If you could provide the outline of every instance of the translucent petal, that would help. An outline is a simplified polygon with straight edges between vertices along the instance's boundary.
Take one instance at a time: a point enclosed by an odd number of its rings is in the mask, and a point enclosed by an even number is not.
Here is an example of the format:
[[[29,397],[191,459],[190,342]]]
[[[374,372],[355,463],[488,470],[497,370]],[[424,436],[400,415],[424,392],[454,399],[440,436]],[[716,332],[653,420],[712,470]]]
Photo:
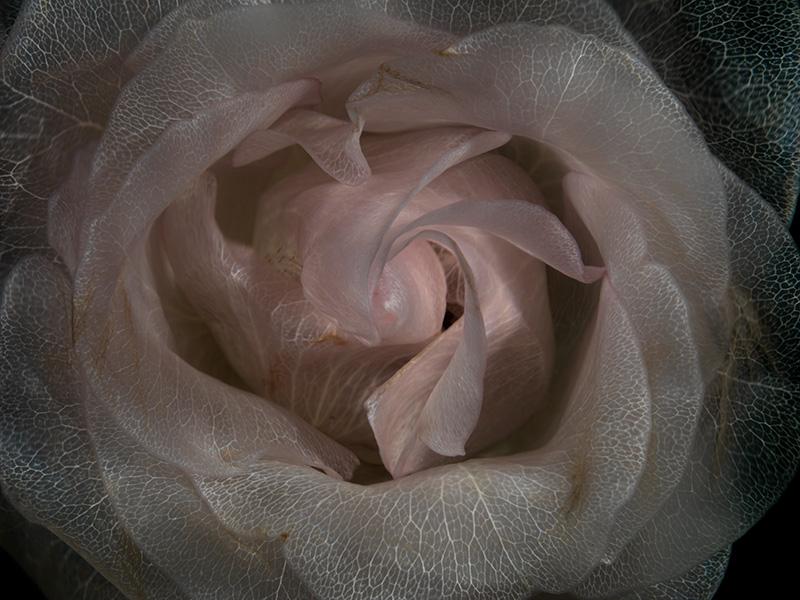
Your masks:
[[[299,143],[326,172],[339,181],[351,185],[359,185],[370,175],[370,169],[360,147],[361,124],[342,120],[314,111],[297,109],[292,111],[268,128],[255,131],[238,145],[233,156],[234,166],[241,166],[264,157],[293,143]]]

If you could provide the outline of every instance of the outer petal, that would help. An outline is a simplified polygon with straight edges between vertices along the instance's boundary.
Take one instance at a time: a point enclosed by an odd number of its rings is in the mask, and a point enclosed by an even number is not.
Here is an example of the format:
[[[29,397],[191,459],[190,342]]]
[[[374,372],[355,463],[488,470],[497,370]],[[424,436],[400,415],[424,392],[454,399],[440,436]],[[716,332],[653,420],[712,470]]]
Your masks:
[[[42,525],[36,525],[29,521],[12,507],[5,498],[0,497],[0,527],[2,531],[0,538],[3,549],[12,556],[32,579],[37,582],[38,588],[46,597],[54,597],[63,596],[66,590],[80,590],[85,600],[122,600],[126,597],[110,580],[103,576],[72,547],[57,537]],[[7,567],[7,582],[14,582],[15,589],[28,591],[36,589],[33,583],[17,576],[18,572]],[[177,597],[166,594],[165,598]]]
[[[122,66],[124,57],[153,26],[179,2],[172,0],[149,4],[136,11],[129,11],[113,0],[102,0],[89,4],[80,0],[69,0],[55,4],[44,2],[26,2],[14,28],[0,46],[0,105],[6,108],[0,112],[0,196],[3,200],[0,221],[3,237],[0,246],[0,273],[4,274],[23,253],[47,251],[47,198],[63,181],[70,170],[76,151],[100,135],[120,89],[130,75]]]
[[[193,471],[224,472],[248,469],[250,464],[272,459],[307,465],[322,469],[334,476],[349,477],[357,461],[350,452],[293,414],[268,401],[230,386],[191,367],[172,350],[173,332],[163,310],[167,273],[155,252],[149,253],[142,247],[139,257],[130,261],[116,286],[109,316],[114,328],[90,311],[81,317],[91,321],[79,325],[96,345],[88,345],[84,339],[75,348],[89,388],[104,402],[104,411],[115,416],[131,437],[147,445],[157,455]]]
[[[604,257],[610,278],[634,322],[646,361],[653,405],[653,426],[647,474],[647,485],[640,485],[629,504],[623,509],[609,551],[612,556],[653,513],[677,483],[697,432],[695,428],[700,414],[705,387],[701,370],[700,333],[692,333],[690,305],[669,269],[679,258],[661,253],[648,237],[644,223],[630,207],[633,203],[621,192],[585,176],[570,174],[565,179],[566,195],[590,231]]]
[[[120,527],[95,450],[86,418],[87,403],[98,399],[87,395],[86,386],[76,368],[76,358],[71,348],[70,331],[70,286],[64,273],[43,259],[31,257],[19,264],[6,280],[0,317],[2,360],[1,364],[3,408],[0,412],[0,462],[4,494],[17,506],[28,520],[47,527],[73,548],[77,548],[92,566],[76,566],[83,577],[95,569],[111,581],[121,594],[134,596],[146,590],[157,591],[164,598],[187,598],[176,585],[138,550],[128,531]],[[43,549],[48,547],[48,537],[31,532]]]
[[[632,585],[674,578],[717,552],[751,526],[775,500],[794,476],[800,455],[800,413],[796,399],[800,389],[797,370],[797,333],[800,327],[800,291],[796,284],[800,277],[800,255],[778,217],[756,194],[721,166],[731,204],[728,228],[733,250],[733,284],[731,306],[734,316],[733,340],[726,361],[717,373],[717,379],[708,390],[687,465],[671,495],[611,565],[603,565],[579,588],[582,595],[599,598]],[[670,563],[663,560],[663,548],[674,549]],[[712,579],[718,577],[713,570],[705,575]]]

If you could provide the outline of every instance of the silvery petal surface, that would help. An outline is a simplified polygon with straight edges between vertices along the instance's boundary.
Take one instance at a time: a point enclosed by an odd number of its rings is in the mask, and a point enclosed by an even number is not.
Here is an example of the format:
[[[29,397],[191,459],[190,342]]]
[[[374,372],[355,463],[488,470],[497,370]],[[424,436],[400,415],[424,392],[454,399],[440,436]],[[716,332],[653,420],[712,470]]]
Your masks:
[[[0,514],[20,534],[0,537],[13,552],[26,552],[28,569],[58,553],[61,565],[41,581],[52,598],[80,585],[83,598],[487,598],[711,598],[724,571],[730,546],[774,502],[794,474],[800,453],[798,354],[800,329],[800,258],[784,226],[796,203],[798,186],[798,68],[779,59],[796,38],[800,18],[790,2],[771,2],[744,37],[735,3],[609,1],[476,2],[396,0],[276,3],[257,0],[27,2],[13,26],[0,33],[0,255],[4,276],[0,312],[0,478],[5,503]],[[577,219],[585,228],[575,234],[585,257],[598,253],[606,272],[592,290],[595,311],[574,317],[567,292],[553,291],[556,336],[580,330],[566,364],[554,372],[553,401],[562,407],[547,436],[522,428],[511,454],[491,454],[367,486],[347,481],[357,461],[347,448],[287,410],[201,373],[180,358],[158,291],[165,273],[146,237],[161,213],[239,143],[273,123],[276,88],[309,76],[333,87],[322,103],[326,125],[345,118],[344,103],[364,117],[364,131],[387,133],[419,122],[476,127],[554,147],[568,174],[542,183],[563,202],[561,220]],[[349,147],[344,166],[321,159],[346,184],[359,183],[366,172],[350,137],[332,129]],[[358,84],[373,77],[394,83],[360,95]],[[535,161],[520,160],[535,180],[543,171]],[[717,49],[701,65],[697,44]],[[348,77],[332,68],[346,62]]]

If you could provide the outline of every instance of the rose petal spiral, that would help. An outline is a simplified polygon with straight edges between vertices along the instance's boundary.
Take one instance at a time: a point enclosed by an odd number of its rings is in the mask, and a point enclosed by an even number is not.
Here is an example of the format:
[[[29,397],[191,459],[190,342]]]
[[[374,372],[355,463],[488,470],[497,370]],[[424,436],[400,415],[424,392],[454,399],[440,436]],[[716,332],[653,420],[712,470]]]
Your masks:
[[[533,2],[179,0],[144,2],[31,0],[0,40],[0,191],[4,197],[0,318],[0,477],[4,514],[17,511],[15,530],[0,541],[16,549],[31,569],[57,548],[63,568],[41,582],[54,598],[80,591],[88,598],[540,598],[710,599],[725,569],[730,546],[780,495],[800,461],[799,403],[800,256],[768,199],[785,215],[797,198],[797,142],[787,143],[798,115],[791,73],[754,100],[717,102],[674,63],[687,52],[649,34],[655,22],[672,24],[673,3],[538,0]],[[765,139],[766,150],[719,140],[722,122],[735,139]],[[726,54],[713,76],[757,70],[732,68]]]

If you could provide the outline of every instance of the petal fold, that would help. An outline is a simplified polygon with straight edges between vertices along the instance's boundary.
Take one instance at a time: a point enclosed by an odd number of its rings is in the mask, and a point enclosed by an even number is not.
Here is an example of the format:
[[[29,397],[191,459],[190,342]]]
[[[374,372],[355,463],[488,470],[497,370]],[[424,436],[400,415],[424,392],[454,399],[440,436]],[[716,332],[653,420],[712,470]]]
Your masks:
[[[325,172],[338,181],[354,186],[364,182],[371,174],[369,166],[362,152],[359,140],[364,122],[351,122],[338,119],[317,111],[302,109],[294,109],[269,126],[251,133],[237,148],[233,157],[233,166],[242,166],[265,157],[294,143],[300,144],[303,148]]]

